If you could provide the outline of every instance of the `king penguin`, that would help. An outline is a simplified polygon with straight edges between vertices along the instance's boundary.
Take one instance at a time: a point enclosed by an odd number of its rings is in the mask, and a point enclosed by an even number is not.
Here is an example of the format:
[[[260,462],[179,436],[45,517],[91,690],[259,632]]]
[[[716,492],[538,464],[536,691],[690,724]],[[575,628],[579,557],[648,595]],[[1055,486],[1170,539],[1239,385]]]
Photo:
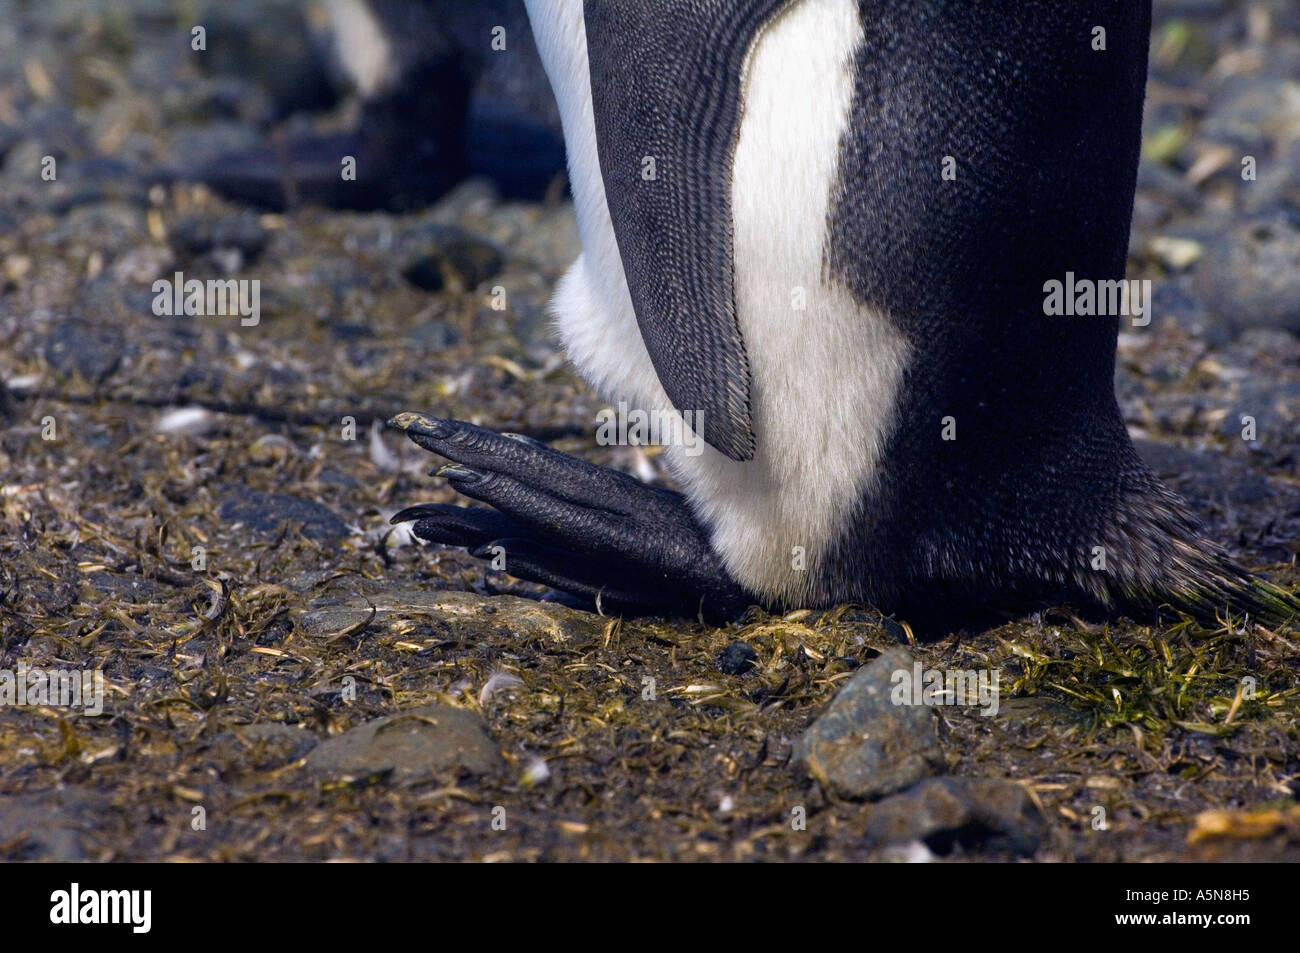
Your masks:
[[[439,471],[457,491],[492,508],[422,505],[398,513],[421,538],[506,557],[507,572],[626,611],[732,615],[755,603],[773,610],[865,602],[919,624],[1018,613],[1058,602],[1149,617],[1167,606],[1208,619],[1226,611],[1276,621],[1296,617],[1300,600],[1236,567],[1136,455],[1112,385],[1120,316],[1049,316],[1044,291],[1053,279],[1108,281],[1123,279],[1138,160],[1151,19],[1150,0],[962,0],[527,0],[532,29],[559,106],[583,252],[559,284],[552,307],[567,356],[604,399],[687,423],[706,445],[668,444],[662,453],[680,493],[654,487],[527,439],[452,420],[405,412],[390,424],[452,463]]]
[[[536,200],[545,196],[563,175],[564,153],[558,112],[537,53],[522,0],[317,0],[303,6],[305,32],[329,49],[330,72],[356,95],[356,120],[346,131],[319,133],[297,120],[278,131],[275,144],[234,151],[197,164],[187,161],[161,175],[161,179],[198,179],[229,198],[277,210],[302,203],[361,210],[411,211],[430,205],[466,176],[488,176],[505,197]],[[298,100],[329,99],[328,91],[297,83],[291,87]],[[339,175],[343,156],[356,160],[352,178]]]

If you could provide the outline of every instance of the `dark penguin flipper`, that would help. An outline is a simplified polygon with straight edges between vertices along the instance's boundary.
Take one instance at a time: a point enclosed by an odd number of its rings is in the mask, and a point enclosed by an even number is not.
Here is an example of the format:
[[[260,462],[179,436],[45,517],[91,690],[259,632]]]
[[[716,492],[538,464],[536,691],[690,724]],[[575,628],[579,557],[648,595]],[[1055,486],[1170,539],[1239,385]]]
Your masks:
[[[737,4],[684,3],[679,0],[585,0],[584,15],[598,153],[605,194],[641,336],[663,388],[677,410],[698,415],[705,441],[734,460],[750,460],[755,452],[749,360],[737,318],[733,282],[733,220],[731,202],[731,169],[740,122],[745,59],[756,35],[788,5],[788,0],[758,0]]]
[[[597,601],[600,606],[626,611],[731,617],[746,609],[753,600],[729,577],[681,494],[645,485],[627,475],[583,461],[528,438],[502,434],[463,422],[407,413],[388,422],[421,446],[454,462],[438,471],[458,492],[495,508],[488,510],[439,505],[415,506],[395,515],[393,522],[415,521],[414,534],[429,541],[470,548],[476,556],[489,559],[504,556],[506,573]]]

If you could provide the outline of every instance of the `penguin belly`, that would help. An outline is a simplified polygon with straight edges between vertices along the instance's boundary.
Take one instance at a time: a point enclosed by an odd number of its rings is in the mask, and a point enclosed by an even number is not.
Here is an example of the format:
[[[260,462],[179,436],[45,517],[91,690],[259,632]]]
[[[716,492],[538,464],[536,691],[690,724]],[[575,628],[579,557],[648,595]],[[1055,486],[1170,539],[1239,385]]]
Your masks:
[[[838,184],[840,144],[849,127],[854,60],[863,35],[855,0],[798,0],[756,36],[747,55],[742,90],[742,115],[732,165],[736,311],[750,359],[756,452],[751,460],[735,461],[714,449],[671,445],[664,450],[667,463],[731,576],[767,602],[806,605],[828,599],[826,561],[845,517],[871,489],[887,434],[897,415],[894,403],[908,352],[907,342],[886,317],[859,303],[825,270],[829,209]],[[534,23],[555,24],[539,43],[561,107],[584,252],[558,287],[552,307],[565,351],[586,380],[609,402],[676,416],[654,370],[639,331],[605,197],[598,157],[580,5],[534,0],[529,4]]]
[[[751,364],[756,453],[751,461],[735,461],[714,450],[693,458],[676,446],[666,452],[675,477],[685,490],[731,574],[769,602],[786,605],[820,604],[829,598],[827,568],[832,543],[842,534],[845,516],[873,491],[886,439],[897,418],[896,397],[908,354],[908,343],[886,316],[860,303],[825,268],[831,204],[839,188],[840,142],[850,131],[854,60],[863,39],[856,0],[799,0],[783,12],[754,40],[743,75],[742,111],[732,177],[736,309]]]

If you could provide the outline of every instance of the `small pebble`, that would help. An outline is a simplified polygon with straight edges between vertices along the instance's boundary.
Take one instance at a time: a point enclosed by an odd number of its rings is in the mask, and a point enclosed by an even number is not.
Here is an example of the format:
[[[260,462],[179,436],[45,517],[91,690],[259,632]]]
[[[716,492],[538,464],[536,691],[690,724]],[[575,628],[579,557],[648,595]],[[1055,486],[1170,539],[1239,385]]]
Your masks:
[[[718,667],[724,674],[733,675],[742,675],[747,673],[755,666],[758,656],[754,649],[749,645],[743,642],[738,641],[731,643],[718,657]]]

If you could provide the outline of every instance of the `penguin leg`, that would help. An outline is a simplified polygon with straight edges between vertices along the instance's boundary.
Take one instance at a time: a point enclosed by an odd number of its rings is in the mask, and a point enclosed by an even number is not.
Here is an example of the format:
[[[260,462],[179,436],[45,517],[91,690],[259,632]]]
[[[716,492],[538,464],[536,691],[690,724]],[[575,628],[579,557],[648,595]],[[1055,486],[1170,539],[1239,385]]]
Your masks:
[[[643,484],[632,477],[570,456],[529,438],[503,434],[463,422],[405,412],[388,423],[421,446],[454,462],[437,471],[461,494],[492,506],[492,510],[441,505],[415,506],[395,515],[393,522],[415,521],[414,533],[425,540],[469,548],[479,558],[503,560],[506,573],[581,596],[621,611],[733,617],[754,601],[728,574],[681,494]]]

